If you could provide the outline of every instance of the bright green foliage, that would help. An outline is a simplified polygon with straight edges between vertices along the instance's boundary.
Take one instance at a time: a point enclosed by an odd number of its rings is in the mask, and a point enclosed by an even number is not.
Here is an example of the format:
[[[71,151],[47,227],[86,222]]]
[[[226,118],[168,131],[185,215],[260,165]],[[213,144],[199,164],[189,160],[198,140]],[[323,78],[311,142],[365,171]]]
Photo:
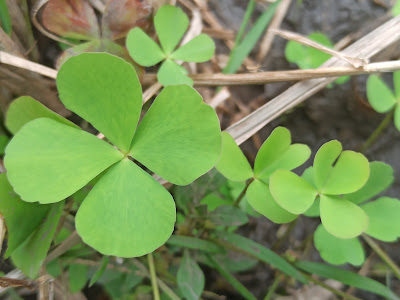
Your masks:
[[[334,236],[327,232],[325,228],[320,224],[314,234],[314,243],[316,248],[319,252],[322,258],[329,263],[339,265],[348,262],[356,266],[360,265],[364,262],[365,256],[363,248],[360,242],[357,238],[347,239],[341,239]]]
[[[130,152],[132,156],[151,170],[172,183],[182,185],[189,184],[201,174],[205,173],[213,167],[218,159],[221,147],[221,136],[219,132],[219,120],[213,109],[204,103],[200,95],[193,88],[184,85],[167,87],[161,92],[141,122],[133,139]]]
[[[3,216],[5,220],[9,234],[8,239],[8,245],[6,257],[11,256],[13,263],[31,278],[36,277],[49,249],[52,240],[59,220],[61,216],[63,206],[63,202],[51,205],[43,205],[28,203],[21,200],[17,194],[15,194],[7,179],[6,174],[0,174],[0,212]]]
[[[189,20],[181,8],[170,5],[163,5],[157,12],[154,18],[154,23],[158,38],[161,44],[161,48],[141,29],[137,27],[131,30],[127,36],[126,45],[131,57],[139,64],[146,67],[154,66],[164,60],[157,74],[158,80],[162,85],[184,84],[193,85],[193,81],[188,77],[186,69],[175,62],[177,60],[187,62],[204,62],[209,60],[213,56],[215,49],[215,45],[212,39],[207,35],[201,34],[177,49],[176,48],[181,40],[189,25]]]
[[[400,1],[398,0],[397,0],[394,5],[392,9],[392,11],[391,11],[393,16],[397,16],[400,15]]]
[[[88,267],[87,265],[77,264],[70,264],[68,270],[69,268],[69,277],[68,275],[69,282],[69,286],[71,293],[75,293],[80,291],[86,285],[88,272]]]
[[[177,280],[178,286],[181,292],[185,299],[190,300],[198,300],[203,292],[205,284],[205,277],[203,272],[196,262],[191,258],[188,251],[185,251],[184,255],[177,273]]]
[[[294,41],[288,41],[286,45],[285,52],[286,59],[290,62],[297,64],[301,69],[313,69],[317,68],[321,65],[326,61],[331,58],[331,55],[319,50],[315,49],[315,48],[302,45]],[[333,48],[333,45],[329,38],[323,34],[318,32],[316,32],[309,35],[308,36],[309,39],[329,48]],[[348,76],[343,76],[334,81],[338,84],[342,84],[348,81],[351,78]]]
[[[400,223],[398,217],[400,213],[400,200],[392,198],[383,197],[376,200],[361,205],[360,208],[367,214],[369,221],[365,233],[379,240],[390,242],[396,241],[400,234]],[[334,264],[343,264],[347,262],[356,265],[361,265],[365,259],[360,250],[361,244],[357,239],[344,239],[338,238],[330,234],[326,222],[324,222],[325,230],[320,226],[315,233],[314,238],[314,243],[322,258],[328,262]],[[361,189],[354,193],[345,195],[346,199],[351,201],[351,203],[360,204],[371,199],[390,186],[393,181],[393,169],[387,164],[380,162],[370,162],[370,168],[371,172],[368,181]],[[337,226],[344,227],[343,230],[352,231],[353,227],[359,225],[349,224],[347,220],[342,221],[340,211],[337,207],[332,208],[323,201],[320,209],[317,205],[318,212],[312,216],[318,216],[321,209],[321,217],[324,223],[323,214],[323,208],[327,211],[334,210],[337,212],[334,217],[338,220],[331,226]],[[337,199],[336,204],[343,203],[342,199]],[[359,210],[352,205],[352,209]],[[355,211],[353,215],[358,214]]]
[[[8,145],[9,140],[10,140],[8,136],[4,135],[0,135],[0,155],[4,155],[5,153],[6,146]]]
[[[314,160],[313,168],[308,170],[304,177],[300,177],[293,173],[287,170],[279,170],[272,174],[270,180],[270,190],[272,195],[275,200],[281,207],[290,212],[296,214],[306,213],[312,206],[317,198],[320,200],[321,220],[326,230],[333,235],[339,238],[352,238],[360,234],[367,229],[368,218],[364,211],[355,204],[340,195],[355,192],[360,189],[367,181],[370,173],[368,160],[362,154],[351,151],[345,151],[341,152],[342,148],[341,144],[337,141],[330,141],[322,146],[317,153]],[[318,208],[314,206],[309,214],[316,215],[315,210]]]
[[[367,98],[373,109],[380,113],[385,113],[389,111],[394,109],[394,123],[397,129],[400,130],[400,70],[393,73],[394,92],[389,88],[383,80],[376,75],[370,75],[367,81]]]
[[[269,178],[271,174],[277,170],[291,170],[303,164],[309,157],[311,152],[307,145],[299,144],[291,144],[291,136],[289,130],[283,127],[277,127],[264,142],[257,154],[253,171],[249,163],[240,149],[234,140],[228,133],[224,132],[220,159],[215,168],[228,179],[234,181],[244,181],[253,178],[247,190],[246,195],[248,202],[255,210],[274,222],[279,223],[286,223],[293,220],[298,216],[277,204],[271,195],[269,189]],[[284,191],[288,190],[285,186]]]
[[[171,236],[175,221],[175,205],[171,196],[157,181],[127,158],[129,155],[176,184],[188,184],[212,168],[218,158],[220,152],[221,136],[218,119],[215,111],[203,103],[198,93],[188,86],[171,86],[164,90],[154,102],[135,133],[142,103],[141,88],[133,67],[117,57],[107,54],[82,54],[72,58],[61,67],[57,80],[61,101],[74,112],[84,117],[120,148],[122,152],[105,142],[86,132],[47,118],[36,119],[23,126],[7,146],[5,162],[10,182],[25,201],[45,203],[57,202],[71,195],[103,172],[102,176],[83,202],[76,216],[77,231],[86,243],[105,254],[123,257],[141,256],[158,248]]]
[[[61,201],[81,188],[96,176],[114,163],[123,158],[123,154],[105,142],[86,132],[47,118],[40,118],[26,124],[11,141],[6,149],[5,164],[8,171],[7,175],[16,192],[27,202],[38,202],[43,204]]]
[[[141,256],[158,249],[160,240],[166,241],[173,232],[175,220],[175,205],[172,197],[165,188],[139,167],[126,158],[113,166],[99,181],[83,202],[76,217],[76,227],[84,242],[106,255],[111,255],[115,253],[122,257],[136,256]]]
[[[382,241],[391,242],[395,242],[399,236],[400,238],[400,201],[397,199],[386,197],[381,197],[375,201],[364,204],[362,207],[369,217],[370,221],[368,228],[366,233],[371,236]]]
[[[42,104],[31,97],[27,96],[23,96],[14,100],[10,105],[7,111],[5,124],[7,128],[11,133],[16,134],[20,130],[22,126],[31,121],[40,118],[48,118],[73,127],[78,128],[75,124],[57,114],[46,107]]]
[[[320,263],[305,261],[299,261],[294,264],[301,269],[311,274],[314,274],[325,278],[332,279],[336,280],[345,284],[351,286],[380,295],[388,299],[399,300],[399,298],[389,289],[384,285],[379,282],[372,279],[347,270],[344,270],[336,267],[330,266]]]

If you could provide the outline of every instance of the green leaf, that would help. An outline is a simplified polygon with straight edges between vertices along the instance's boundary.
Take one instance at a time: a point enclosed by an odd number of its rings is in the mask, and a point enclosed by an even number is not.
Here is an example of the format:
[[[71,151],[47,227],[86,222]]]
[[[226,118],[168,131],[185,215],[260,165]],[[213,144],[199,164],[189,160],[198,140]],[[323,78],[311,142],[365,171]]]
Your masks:
[[[283,127],[278,127],[273,130],[269,136],[264,142],[260,148],[257,154],[255,161],[254,170],[257,177],[265,168],[266,168],[272,164],[277,160],[289,149],[291,142],[291,135],[289,130]]]
[[[123,154],[105,142],[82,130],[67,126],[51,119],[43,118],[29,122],[13,137],[6,150],[5,163],[8,178],[15,191],[27,202],[39,202],[43,204],[61,201],[81,188],[97,175],[110,166],[123,158]]]
[[[167,59],[161,66],[158,71],[157,76],[158,81],[164,86],[182,84],[186,84],[192,86],[193,86],[193,80],[189,77],[187,76],[188,72],[184,67],[169,59]]]
[[[232,205],[233,203],[231,200],[220,198],[217,193],[212,193],[210,194],[209,194],[200,201],[200,204],[207,205],[207,210],[209,211],[213,211],[220,206],[225,205]]]
[[[382,241],[388,242],[392,242],[396,241],[399,236],[400,238],[400,203],[399,199],[392,198],[386,197],[381,197],[375,201],[365,204],[361,207],[369,217],[369,223],[367,228],[366,233],[373,237]]]
[[[101,132],[115,145],[123,151],[128,151],[139,119],[142,103],[142,90],[137,76],[133,67],[122,59],[105,53],[85,53],[73,57],[63,64],[57,75],[57,85],[61,100],[67,108],[74,112],[92,124],[95,128]]]
[[[19,131],[22,126],[31,121],[40,118],[48,118],[73,127],[78,128],[78,126],[66,119],[57,114],[46,107],[42,104],[31,97],[27,96],[22,96],[13,101],[10,105],[7,111],[5,124],[7,128],[11,133],[15,134]]]
[[[4,155],[5,154],[5,150],[10,140],[8,136],[4,135],[0,135],[0,155]]]
[[[393,80],[395,96],[398,102],[400,99],[400,71],[397,71],[393,73]],[[400,9],[400,1],[398,1],[399,11]]]
[[[198,63],[207,61],[211,59],[214,54],[215,50],[215,45],[213,40],[206,34],[200,34],[176,50],[175,52],[171,54],[170,58],[176,60],[181,60],[187,62],[196,62]]]
[[[211,169],[215,164],[219,157],[221,149],[221,135],[218,117],[212,108],[204,103],[197,91],[186,85],[167,86],[155,100],[140,124],[134,137],[131,148],[131,156],[140,162],[148,168],[168,181],[175,184],[182,185],[188,184]]]
[[[225,253],[225,249],[211,242],[197,238],[193,237],[177,235],[172,235],[168,241],[167,242],[168,245],[170,245],[182,247],[190,249],[198,250],[211,253]]]
[[[68,277],[69,279],[69,285],[70,291],[71,293],[75,293],[81,291],[86,284],[87,281],[88,267],[87,265],[77,264],[70,264],[69,267]]]
[[[157,12],[154,18],[154,25],[162,47],[164,51],[165,55],[169,56],[173,51],[176,47],[186,31],[189,25],[189,20],[188,18],[181,8],[175,6],[169,5],[163,5]]]
[[[353,151],[344,151],[339,157],[329,176],[327,180],[322,188],[321,192],[325,194],[335,195],[352,193],[358,190],[365,185],[368,179],[370,171],[369,168],[369,163],[365,156],[360,153],[357,153]]]
[[[275,202],[269,190],[267,185],[262,182],[258,180],[254,180],[247,189],[246,196],[249,203],[255,210],[263,215],[275,223],[281,224],[291,222],[298,216],[285,210]]]
[[[343,283],[347,285],[351,286],[367,291],[371,292],[375,294],[395,300],[399,299],[395,294],[382,284],[370,278],[362,276],[356,273],[320,263],[304,261],[296,261],[296,266],[305,271],[311,274],[313,274],[329,279],[333,279]]]
[[[223,73],[228,74],[232,74],[237,72],[245,58],[247,57],[260,39],[263,33],[273,17],[278,6],[281,0],[278,0],[268,6],[268,7],[261,15],[243,39],[239,45],[235,45],[235,47],[231,53],[229,60],[227,65],[223,71]]]
[[[301,275],[299,271],[290,264],[283,258],[271,250],[249,239],[233,233],[223,232],[225,233],[220,233],[220,238],[226,242],[235,246],[241,249],[247,253],[263,262],[267,263],[286,274],[294,278],[303,283],[307,283],[307,280]]]
[[[350,201],[339,197],[320,195],[320,206],[321,220],[324,227],[329,233],[339,238],[348,239],[356,237],[366,230],[368,226],[368,217],[362,209]]]
[[[276,170],[280,169],[291,170],[296,168],[303,164],[310,156],[311,152],[310,148],[306,145],[302,144],[294,144],[290,145],[289,149],[285,152],[275,161],[270,165],[265,168],[258,176],[259,179],[262,179],[267,182],[269,178]]]
[[[366,183],[362,188],[355,192],[350,194],[346,194],[346,199],[351,201],[356,204],[358,204],[370,199],[375,196],[387,189],[393,182],[394,180],[393,170],[391,166],[382,162],[375,161],[370,163],[370,175]]]
[[[4,217],[7,227],[7,231],[9,232],[8,239],[8,246],[6,255],[6,258],[28,238],[40,225],[48,213],[52,205],[42,205],[23,202],[18,195],[14,192],[12,187],[8,181],[5,173],[2,174],[0,174],[0,214]]]
[[[239,208],[229,205],[224,205],[217,208],[213,211],[210,213],[209,217],[210,221],[214,223],[215,225],[226,226],[239,226],[244,224],[248,222],[248,219],[246,213],[244,212]]]
[[[135,26],[129,33],[126,39],[126,46],[128,50],[131,57],[139,64],[146,67],[154,66],[160,62],[165,58],[165,55],[155,41],[150,38],[141,28]]]
[[[394,112],[394,122],[395,126],[399,132],[400,130],[400,105],[397,105]]]
[[[94,275],[92,277],[89,284],[89,287],[93,286],[93,284],[97,282],[100,277],[102,276],[106,269],[109,262],[109,256],[103,256],[101,263],[99,267],[96,271]]]
[[[6,1],[7,0],[0,0],[0,24],[6,34],[11,35],[12,31],[12,24],[11,19]]]
[[[227,280],[229,284],[230,284],[247,300],[257,300],[253,294],[242,284],[228,271],[226,267],[221,264],[215,259],[208,255],[207,256],[207,260],[208,259],[210,264]]]
[[[36,277],[46,257],[52,241],[63,210],[64,201],[54,204],[52,204],[50,210],[41,224],[18,248],[11,253],[11,258],[16,267],[22,270],[28,277],[32,278]]]
[[[307,181],[292,172],[285,170],[279,170],[270,176],[270,191],[273,197],[278,204],[284,209],[291,213],[296,214],[300,214],[305,212],[313,203],[318,193]]]
[[[358,266],[362,265],[365,259],[365,256],[363,248],[360,242],[357,238],[347,239],[341,239],[334,236],[327,232],[323,226],[320,224],[314,234],[314,243],[316,248],[319,252],[321,257],[327,262],[335,265],[339,265],[347,263],[351,263],[353,265]]]
[[[215,167],[223,175],[230,180],[235,181],[245,181],[253,177],[253,171],[247,159],[235,141],[230,134],[226,132],[222,132],[222,149],[220,157],[218,162]]]
[[[367,97],[369,102],[374,109],[375,110],[380,113],[385,113],[392,109],[396,102],[396,99],[393,93],[387,85],[383,81],[383,80],[376,75],[369,75],[367,82]]]
[[[322,145],[315,155],[313,166],[314,172],[314,178],[315,184],[318,189],[322,189],[329,177],[332,171],[333,165],[337,158],[340,154],[342,150],[342,146],[340,142],[336,140],[332,140]]]
[[[122,257],[137,257],[152,252],[165,243],[173,232],[175,220],[175,204],[171,196],[166,189],[153,178],[130,160],[126,158],[118,163],[108,170],[94,187],[82,204],[76,216],[76,228],[83,241],[104,255],[112,255]]]
[[[192,259],[186,250],[177,273],[177,283],[180,290],[185,299],[190,300],[199,300],[205,286],[205,277],[203,272],[196,262]]]

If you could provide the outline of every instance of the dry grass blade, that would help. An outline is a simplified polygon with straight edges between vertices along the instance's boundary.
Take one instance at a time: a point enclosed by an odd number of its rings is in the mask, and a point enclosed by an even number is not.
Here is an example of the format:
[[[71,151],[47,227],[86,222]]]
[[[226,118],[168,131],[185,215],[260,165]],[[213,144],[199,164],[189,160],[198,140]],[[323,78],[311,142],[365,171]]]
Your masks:
[[[227,130],[235,139],[238,144],[242,143],[271,121],[291,108],[302,102],[322,89],[327,85],[335,80],[335,78],[321,78],[302,81],[294,85],[243,119],[229,127]],[[348,56],[359,56],[369,58],[381,51],[400,39],[400,32],[398,29],[400,26],[400,16],[397,16],[382,25],[345,49],[343,53]],[[321,66],[323,67],[342,66],[347,63],[342,60],[335,58],[331,58]]]
[[[358,68],[364,66],[369,63],[367,59],[353,56],[350,56],[334,50],[309,39],[301,35],[292,32],[281,30],[277,30],[275,29],[270,31],[277,34],[286,39],[294,41],[299,43],[316,49],[327,53],[335,57],[342,59],[347,62],[351,64],[353,67]]]
[[[0,254],[1,252],[3,243],[5,234],[6,232],[6,228],[4,220],[4,218],[1,214],[0,216]]]

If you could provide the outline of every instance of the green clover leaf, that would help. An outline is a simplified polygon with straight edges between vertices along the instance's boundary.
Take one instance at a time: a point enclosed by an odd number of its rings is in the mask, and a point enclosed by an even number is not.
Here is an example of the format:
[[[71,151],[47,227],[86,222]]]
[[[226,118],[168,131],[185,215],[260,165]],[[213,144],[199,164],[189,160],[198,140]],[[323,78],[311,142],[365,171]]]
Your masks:
[[[146,67],[153,66],[164,61],[159,70],[157,76],[159,82],[165,86],[176,84],[184,84],[193,85],[193,81],[187,75],[187,70],[175,62],[177,61],[192,62],[204,62],[211,59],[215,50],[215,45],[212,39],[206,34],[200,34],[188,42],[177,49],[176,48],[181,40],[189,25],[189,19],[181,8],[170,5],[163,5],[157,12],[154,18],[155,29],[161,45],[161,47],[156,44],[143,30],[137,27],[131,30],[127,36],[126,45],[130,55],[139,64]]]
[[[379,113],[385,113],[394,110],[394,123],[397,129],[400,131],[400,70],[393,73],[394,92],[389,88],[383,80],[376,75],[369,75],[367,82],[367,97],[369,102],[373,109]]]
[[[289,130],[283,127],[277,127],[270,135],[262,145],[257,154],[253,171],[248,161],[234,140],[227,132],[223,132],[223,137],[221,157],[216,166],[216,169],[229,180],[243,182],[249,179],[253,180],[247,188],[246,195],[249,204],[257,211],[275,223],[285,223],[293,221],[298,216],[291,211],[284,208],[277,204],[271,195],[269,185],[270,175],[277,170],[292,170],[303,164],[309,157],[311,152],[307,145],[299,144],[291,144],[291,136]]]
[[[369,202],[361,206],[361,207],[368,216],[369,220],[368,228],[365,230],[365,234],[369,235],[381,241],[390,242],[395,242],[400,236],[400,220],[398,217],[400,213],[400,200],[395,198],[381,197],[374,201]],[[365,259],[364,251],[361,243],[358,238],[344,239],[338,238],[330,234],[321,224],[317,229],[314,235],[314,243],[322,258],[326,261],[332,264],[339,265],[343,264],[347,262],[356,266],[361,265]]]
[[[130,160],[130,156],[158,174],[176,184],[188,184],[212,168],[219,157],[221,144],[221,135],[218,118],[214,110],[203,102],[199,94],[189,86],[172,86],[165,88],[155,100],[136,131],[142,104],[141,88],[133,67],[120,58],[104,53],[88,53],[76,56],[68,60],[59,71],[57,82],[61,101],[70,109],[84,118],[105,135],[115,147],[82,130],[48,118],[38,118],[24,125],[13,138],[6,149],[5,165],[8,171],[8,178],[15,191],[27,202],[51,203],[58,202],[73,194],[101,173],[101,177],[89,193],[79,209],[76,218],[77,231],[85,242],[103,254],[125,257],[141,256],[158,248],[170,237],[174,228],[175,218],[175,204],[170,194],[153,178]]]
[[[355,192],[363,187],[367,182],[370,172],[368,160],[362,154],[351,151],[342,151],[342,147],[340,143],[334,140],[324,144],[315,155],[313,167],[306,170],[302,177],[301,177],[287,170],[279,170],[273,173],[270,178],[270,191],[275,201],[284,209],[294,214],[299,214],[318,215],[317,210],[320,210],[321,220],[326,230],[331,234],[339,238],[349,239],[359,235],[367,229],[368,221],[368,217],[364,211],[358,206],[341,195]]]

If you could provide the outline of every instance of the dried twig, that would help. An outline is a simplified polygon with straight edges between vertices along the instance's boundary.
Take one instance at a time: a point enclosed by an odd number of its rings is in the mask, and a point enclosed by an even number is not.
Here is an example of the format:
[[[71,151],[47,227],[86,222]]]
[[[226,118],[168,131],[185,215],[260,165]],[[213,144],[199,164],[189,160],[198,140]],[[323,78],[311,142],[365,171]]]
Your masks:
[[[75,231],[67,238],[49,254],[46,258],[44,262],[44,264],[46,264],[57,258],[78,244],[82,241],[77,232]]]

